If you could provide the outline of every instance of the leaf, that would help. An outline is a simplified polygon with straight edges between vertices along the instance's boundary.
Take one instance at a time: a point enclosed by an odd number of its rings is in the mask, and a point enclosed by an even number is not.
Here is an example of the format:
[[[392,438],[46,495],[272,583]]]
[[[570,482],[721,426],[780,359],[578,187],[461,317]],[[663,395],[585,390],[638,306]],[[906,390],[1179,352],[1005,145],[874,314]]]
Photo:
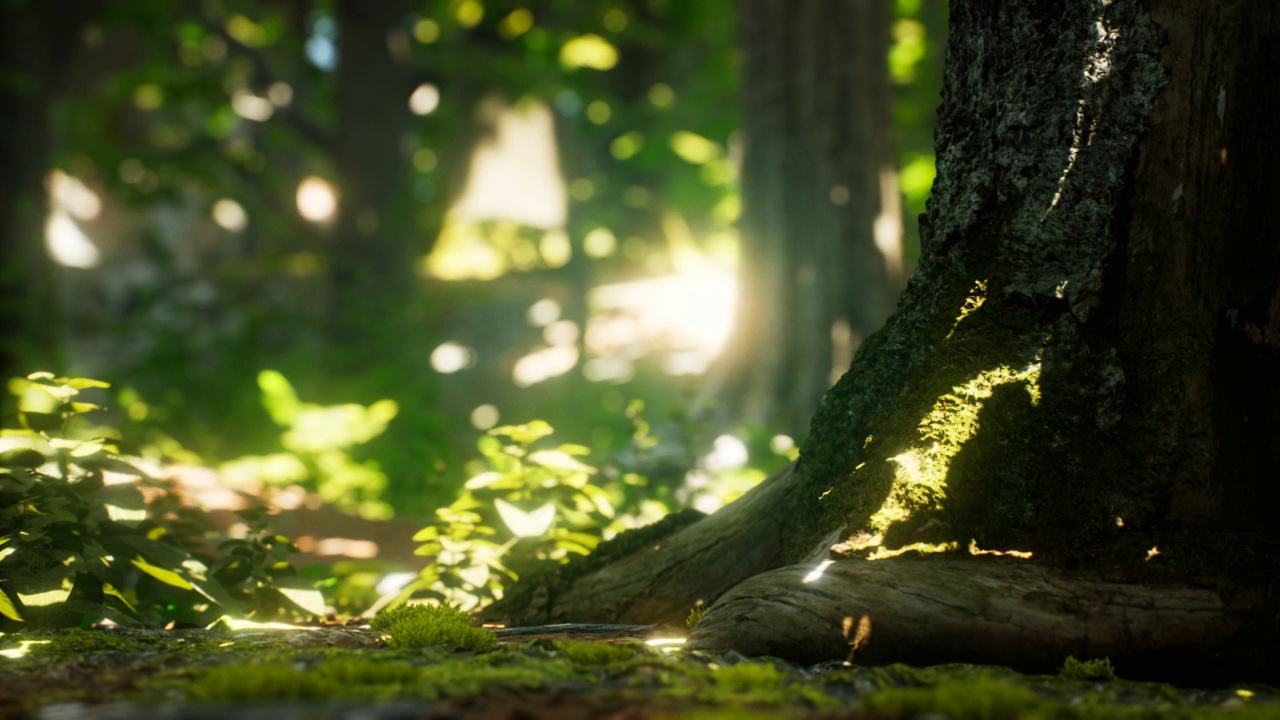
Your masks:
[[[549,469],[592,474],[596,472],[596,469],[579,461],[565,451],[558,450],[542,450],[531,453],[528,457],[528,461],[542,466]]]
[[[554,520],[556,509],[553,503],[548,503],[532,511],[526,512],[500,499],[495,499],[495,506],[505,525],[518,537],[539,537],[545,533]]]
[[[0,614],[20,623],[24,621],[10,597],[0,588]]]
[[[95,379],[85,378],[70,378],[65,381],[65,384],[77,389],[100,388],[107,388],[111,387],[109,383]]]
[[[308,583],[298,579],[287,578],[276,581],[276,590],[287,599],[308,613],[315,616],[324,616],[327,610],[325,601],[321,592]]]
[[[411,539],[415,542],[422,542],[430,540],[436,540],[439,536],[439,529],[435,525],[431,526],[428,526],[417,532]]]
[[[263,403],[274,422],[278,425],[287,427],[292,424],[301,407],[301,403],[293,387],[281,372],[273,370],[262,370],[258,376],[258,384],[263,394]]]
[[[599,513],[607,518],[614,518],[614,509],[605,491],[593,485],[588,484],[580,488],[580,492],[589,499]]]
[[[503,473],[493,471],[489,471],[478,474],[466,481],[464,487],[468,489],[474,489],[486,487],[502,479]]]
[[[134,565],[147,574],[163,583],[186,590],[192,590],[196,588],[186,579],[176,572],[168,569],[153,565],[147,562],[139,556],[131,560]]]
[[[520,445],[527,445],[554,432],[553,427],[543,420],[533,420],[526,424],[502,426],[489,430],[489,435],[506,435],[514,442]]]

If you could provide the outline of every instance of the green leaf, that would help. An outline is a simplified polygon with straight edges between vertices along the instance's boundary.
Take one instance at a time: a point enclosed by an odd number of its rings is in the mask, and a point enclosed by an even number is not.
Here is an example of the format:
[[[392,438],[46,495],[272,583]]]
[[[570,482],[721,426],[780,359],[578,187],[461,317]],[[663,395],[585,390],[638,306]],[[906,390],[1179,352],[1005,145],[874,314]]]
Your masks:
[[[258,378],[258,384],[263,393],[263,403],[274,422],[281,426],[290,426],[301,408],[301,403],[293,387],[281,372],[267,369],[260,372]]]
[[[562,450],[542,450],[531,453],[528,457],[528,461],[542,466],[549,469],[572,472],[595,473],[596,469],[581,462]]]
[[[588,498],[600,514],[607,518],[612,518],[614,515],[614,509],[607,493],[603,490],[593,485],[587,484],[580,488],[580,492]]]
[[[326,604],[321,592],[305,581],[294,578],[285,578],[279,580],[275,583],[276,589],[281,595],[311,615],[322,616],[326,613]]]
[[[83,378],[70,378],[65,381],[65,384],[77,389],[100,388],[107,388],[111,387],[109,383],[95,379]]]
[[[556,509],[554,504],[548,503],[536,509],[527,512],[500,499],[495,499],[495,506],[505,525],[518,537],[538,537],[544,534],[554,521]]]
[[[541,438],[552,434],[554,430],[548,423],[542,420],[533,420],[526,424],[502,426],[489,430],[489,435],[506,435],[514,442],[521,445],[527,445]]]
[[[0,614],[20,623],[24,621],[10,597],[0,588]]]
[[[195,589],[191,582],[178,573],[168,569],[153,565],[147,562],[139,556],[134,558],[131,563],[147,574],[163,583],[186,590],[191,590]]]

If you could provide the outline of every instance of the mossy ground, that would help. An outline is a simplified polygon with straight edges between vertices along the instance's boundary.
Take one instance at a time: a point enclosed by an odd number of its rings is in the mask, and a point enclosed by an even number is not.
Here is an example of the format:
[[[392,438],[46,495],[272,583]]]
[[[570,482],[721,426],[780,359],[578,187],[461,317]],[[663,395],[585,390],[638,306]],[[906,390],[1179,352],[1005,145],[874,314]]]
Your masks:
[[[1080,677],[1076,672],[1055,676],[1027,676],[1003,669],[962,665],[918,668],[904,666],[800,668],[765,659],[662,652],[641,643],[584,642],[542,639],[505,644],[485,651],[456,651],[444,646],[391,648],[378,634],[361,628],[334,627],[293,630],[205,631],[79,630],[0,636],[0,716],[19,716],[53,703],[78,703],[86,716],[103,703],[129,703],[138,708],[160,703],[199,707],[264,703],[404,703],[454,707],[463,715],[481,715],[516,699],[531,717],[555,717],[566,702],[607,714],[625,706],[649,708],[653,717],[912,717],[930,714],[963,718],[1280,718],[1280,691],[1256,687],[1198,691],[1157,684]]]

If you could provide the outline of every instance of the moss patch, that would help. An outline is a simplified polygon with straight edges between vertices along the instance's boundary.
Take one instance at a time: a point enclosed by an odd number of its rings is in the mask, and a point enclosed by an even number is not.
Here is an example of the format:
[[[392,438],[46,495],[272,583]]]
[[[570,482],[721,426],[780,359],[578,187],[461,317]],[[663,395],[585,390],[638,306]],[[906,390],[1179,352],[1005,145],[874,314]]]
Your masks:
[[[486,650],[497,646],[497,638],[494,633],[472,626],[470,617],[456,608],[434,605],[408,605],[381,612],[371,622],[372,630],[387,634],[389,646],[400,648],[417,648],[439,645],[468,650]]]

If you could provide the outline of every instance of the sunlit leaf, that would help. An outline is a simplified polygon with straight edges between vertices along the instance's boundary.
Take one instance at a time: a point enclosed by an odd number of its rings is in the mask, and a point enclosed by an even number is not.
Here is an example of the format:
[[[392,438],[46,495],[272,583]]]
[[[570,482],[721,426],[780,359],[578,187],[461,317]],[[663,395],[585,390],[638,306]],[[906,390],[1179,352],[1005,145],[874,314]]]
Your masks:
[[[580,492],[588,498],[600,514],[611,519],[614,515],[614,509],[610,500],[606,492],[599,488],[593,485],[587,484],[580,488]]]
[[[69,454],[73,457],[79,458],[89,456],[98,453],[104,449],[103,443],[96,441],[80,443],[71,449]]]
[[[495,499],[495,506],[505,525],[518,537],[538,537],[544,534],[554,521],[556,510],[554,504],[548,503],[530,512],[526,512],[500,499]]]
[[[108,388],[112,386],[109,383],[95,379],[85,378],[71,378],[66,380],[66,384],[77,389],[100,388]]]
[[[533,420],[526,424],[501,426],[490,430],[489,435],[504,435],[508,437],[514,442],[521,445],[527,445],[541,438],[551,434],[555,431],[547,422],[540,420]]]
[[[70,590],[61,588],[52,588],[47,590],[30,593],[24,593],[18,592],[17,595],[24,605],[28,607],[42,607],[57,604],[66,601],[70,594]]]
[[[435,526],[428,526],[417,532],[412,538],[413,541],[418,542],[423,542],[429,540],[433,540],[439,537],[439,529]]]
[[[289,426],[301,407],[301,403],[293,387],[281,372],[273,370],[264,370],[259,373],[258,384],[263,393],[263,403],[275,423],[282,426]]]
[[[326,613],[326,606],[323,596],[320,591],[300,581],[291,581],[287,579],[276,581],[276,588],[279,593],[311,615],[322,616]]]
[[[486,487],[502,479],[504,474],[493,471],[488,471],[475,476],[469,479],[465,484],[466,489],[474,489]]]
[[[140,557],[135,557],[132,561],[133,565],[139,568],[140,570],[163,583],[186,590],[190,590],[194,589],[192,584],[178,573],[171,570],[153,565]]]
[[[10,597],[0,588],[0,614],[20,623],[24,621]]]
[[[528,461],[550,469],[588,473],[597,472],[594,468],[579,461],[562,449],[555,450],[542,450],[531,453],[528,457]]]

